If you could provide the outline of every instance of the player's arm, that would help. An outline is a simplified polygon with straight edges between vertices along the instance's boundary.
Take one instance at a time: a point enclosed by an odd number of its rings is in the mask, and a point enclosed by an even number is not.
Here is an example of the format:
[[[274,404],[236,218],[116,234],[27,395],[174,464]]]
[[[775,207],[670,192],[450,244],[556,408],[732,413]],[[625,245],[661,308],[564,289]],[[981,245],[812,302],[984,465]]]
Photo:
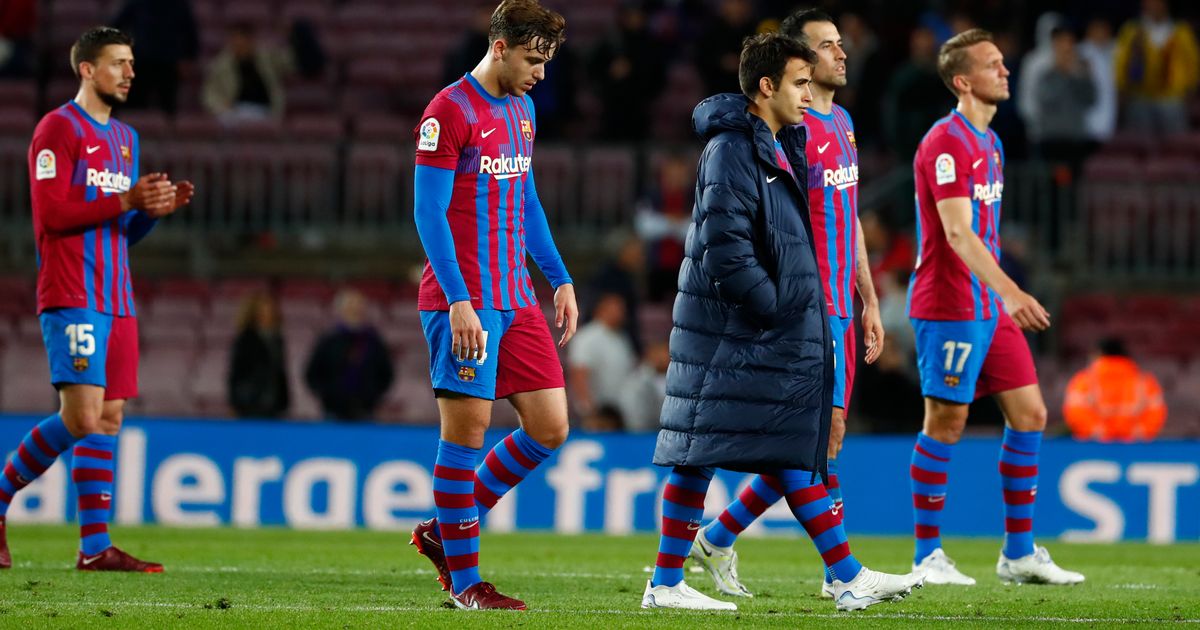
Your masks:
[[[554,300],[556,315],[556,327],[564,330],[558,346],[563,347],[574,335],[577,327],[578,311],[573,283],[554,241],[548,223],[548,218],[537,194],[532,170],[527,174],[524,190],[525,218],[525,241],[526,249],[555,290]]]
[[[856,284],[859,295],[863,303],[863,313],[862,317],[864,341],[866,345],[865,361],[869,364],[874,363],[882,352],[885,335],[877,293],[874,285],[862,227],[860,222],[856,216],[855,222],[857,237],[856,266],[857,264]]]
[[[946,237],[951,248],[974,274],[988,286],[997,291],[1003,300],[1007,312],[1022,329],[1041,332],[1050,326],[1049,313],[1033,296],[1023,291],[1003,271],[995,259],[972,228],[973,211],[969,197],[951,197],[937,201],[937,208]]]

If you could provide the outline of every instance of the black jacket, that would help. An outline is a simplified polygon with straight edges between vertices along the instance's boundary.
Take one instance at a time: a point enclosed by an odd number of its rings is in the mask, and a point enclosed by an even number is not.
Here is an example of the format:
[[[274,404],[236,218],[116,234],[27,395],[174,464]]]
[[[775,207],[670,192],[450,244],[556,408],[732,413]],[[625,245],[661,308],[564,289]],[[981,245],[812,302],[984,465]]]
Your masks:
[[[320,401],[327,416],[340,420],[361,420],[370,419],[392,383],[394,376],[391,360],[385,344],[373,328],[350,329],[339,326],[325,334],[319,339],[308,362],[305,374],[306,383]]]
[[[777,164],[774,141],[765,122],[745,111],[750,101],[739,94],[714,95],[695,107],[692,126],[707,142],[698,167],[696,197],[673,313],[674,326],[670,342],[671,361],[654,462],[660,465],[712,466],[747,472],[772,472],[783,468],[824,471],[831,414],[832,350],[820,274],[811,240],[806,189]],[[791,126],[777,134],[794,172],[805,178],[804,128]]]
[[[261,334],[257,330],[250,328],[241,331],[235,339],[232,349],[228,382],[229,402],[238,417],[265,418],[275,418],[285,413],[289,406],[289,393],[283,342],[279,334]]]

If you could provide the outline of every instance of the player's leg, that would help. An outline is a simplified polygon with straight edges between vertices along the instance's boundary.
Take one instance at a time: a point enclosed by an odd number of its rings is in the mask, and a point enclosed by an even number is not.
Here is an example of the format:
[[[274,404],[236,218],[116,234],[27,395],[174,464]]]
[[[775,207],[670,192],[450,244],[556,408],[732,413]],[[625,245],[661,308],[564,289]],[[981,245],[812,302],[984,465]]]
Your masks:
[[[845,517],[842,491],[838,474],[838,456],[843,447],[846,431],[846,419],[853,383],[856,357],[855,334],[852,318],[829,317],[834,343],[834,362],[835,367],[830,436],[827,455],[827,465],[828,475],[824,480],[824,486],[833,502],[833,514],[841,523]],[[821,591],[822,597],[833,597],[832,584],[835,576],[827,568]]]
[[[908,595],[912,588],[922,586],[922,576],[918,574],[892,575],[865,569],[853,555],[841,520],[833,511],[834,504],[819,477],[809,471],[797,470],[785,470],[779,476],[785,489],[787,502],[794,515],[809,535],[827,570],[834,578],[832,588],[837,607],[844,610],[865,608],[873,604],[900,599]]]
[[[718,591],[731,596],[753,597],[752,593],[741,583],[737,570],[738,558],[733,546],[738,535],[769,508],[783,497],[783,486],[778,477],[769,475],[756,475],[751,482],[718,517],[700,531],[689,557],[710,574]]]
[[[662,508],[662,525],[659,549],[652,578],[647,582],[642,601],[642,608],[672,608],[706,610],[736,610],[736,604],[715,600],[691,588],[684,580],[683,566],[699,530],[703,515],[705,497],[714,471],[710,468],[675,466],[669,476],[664,490]]]
[[[1039,387],[1031,353],[1023,334],[1005,313],[1001,318],[979,380],[978,391],[980,395],[993,394],[1007,421],[999,459],[999,468],[1002,484],[1005,519],[1005,537],[997,568],[998,575],[1006,581],[1069,584],[1082,582],[1085,577],[1078,573],[1062,570],[1051,560],[1047,551],[1034,543],[1032,527],[1038,479],[1038,459],[1047,417],[1046,407]]]
[[[941,514],[946,502],[949,464],[954,446],[960,439],[967,420],[968,405],[975,397],[976,384],[995,329],[995,322],[913,320],[922,390],[925,397],[925,415],[922,430],[913,449],[910,466],[910,482],[913,496],[915,544],[914,569],[925,572],[929,583],[971,585],[976,581],[958,571],[942,549],[940,533]]]

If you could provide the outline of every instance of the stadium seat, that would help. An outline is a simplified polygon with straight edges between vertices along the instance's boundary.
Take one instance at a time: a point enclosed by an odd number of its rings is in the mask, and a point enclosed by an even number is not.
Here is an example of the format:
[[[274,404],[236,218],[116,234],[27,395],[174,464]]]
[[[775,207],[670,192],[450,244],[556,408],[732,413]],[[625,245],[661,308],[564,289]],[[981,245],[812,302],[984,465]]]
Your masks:
[[[40,338],[9,340],[0,352],[0,404],[6,412],[48,413],[58,408],[58,397],[50,382],[49,367],[46,353]]]

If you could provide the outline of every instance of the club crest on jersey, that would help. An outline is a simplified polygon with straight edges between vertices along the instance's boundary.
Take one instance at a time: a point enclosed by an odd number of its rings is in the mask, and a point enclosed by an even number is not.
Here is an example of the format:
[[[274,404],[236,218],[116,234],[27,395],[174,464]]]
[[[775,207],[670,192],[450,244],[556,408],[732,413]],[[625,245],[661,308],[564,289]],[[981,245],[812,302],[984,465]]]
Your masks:
[[[956,173],[954,157],[947,153],[942,153],[937,156],[935,160],[935,173],[936,183],[940,185],[952,183],[956,180]]]
[[[43,149],[36,155],[35,180],[55,179],[56,175],[56,159],[54,153],[49,149]]]
[[[533,141],[533,130],[532,125],[530,120],[522,119],[520,122],[521,132],[526,141]]]
[[[458,372],[458,376],[461,381],[468,382],[474,381],[476,377],[476,370],[474,367],[464,366],[460,366]]]
[[[957,387],[961,381],[959,376],[947,374],[944,378],[945,384],[949,387]]]
[[[853,131],[847,129],[846,134],[849,141],[855,150],[857,150],[856,140]]]
[[[73,360],[73,368],[78,372],[82,372],[87,370],[89,366],[89,362],[88,358],[84,357],[75,357]]]
[[[440,134],[440,124],[436,118],[429,118],[421,124],[419,131],[419,136],[417,149],[423,151],[433,151],[437,150]]]
[[[993,154],[995,164],[998,168],[1001,164],[1001,159],[1000,155],[998,151],[994,151]]]
[[[121,144],[120,149],[120,153],[123,159],[127,161],[131,161],[131,151],[129,147]]]

